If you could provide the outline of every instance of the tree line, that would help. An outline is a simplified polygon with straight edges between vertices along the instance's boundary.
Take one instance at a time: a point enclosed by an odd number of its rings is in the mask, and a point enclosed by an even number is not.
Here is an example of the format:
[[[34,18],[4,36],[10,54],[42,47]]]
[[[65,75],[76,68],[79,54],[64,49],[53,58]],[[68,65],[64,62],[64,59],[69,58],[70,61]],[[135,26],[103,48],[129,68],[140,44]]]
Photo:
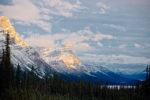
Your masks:
[[[100,81],[95,84],[91,81],[84,81],[79,78],[77,82],[68,80],[64,80],[64,79],[60,77],[55,73],[51,76],[45,76],[44,78],[40,78],[35,74],[35,70],[33,65],[31,71],[25,72],[27,71],[22,71],[20,66],[18,63],[17,68],[14,68],[13,64],[11,62],[10,42],[9,35],[7,34],[6,36],[5,47],[2,51],[0,62],[0,100],[150,100],[150,66],[147,66],[146,71],[146,80],[142,82],[137,82],[136,86],[132,86],[129,88],[124,87],[126,86],[121,86],[120,89],[116,88],[108,88],[108,83],[102,85]]]

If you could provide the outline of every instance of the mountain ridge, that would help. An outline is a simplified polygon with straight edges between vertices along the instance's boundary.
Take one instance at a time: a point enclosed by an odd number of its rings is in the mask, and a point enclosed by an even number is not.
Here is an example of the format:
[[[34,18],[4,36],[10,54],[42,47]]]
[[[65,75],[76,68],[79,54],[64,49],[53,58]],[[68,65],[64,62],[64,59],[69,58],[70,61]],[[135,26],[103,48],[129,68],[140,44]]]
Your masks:
[[[103,81],[103,82],[108,80],[109,81],[112,83],[118,83],[122,84],[123,83],[127,83],[131,82],[131,84],[133,80],[127,79],[119,76],[105,68],[101,66],[97,66],[99,67],[92,65],[93,66],[89,66],[82,64],[75,54],[73,52],[71,47],[69,46],[63,46],[62,48],[54,50],[45,48],[46,49],[40,48],[34,48],[28,45],[21,39],[19,35],[15,35],[13,34],[17,34],[14,28],[13,27],[13,31],[8,31],[12,29],[8,26],[12,27],[10,21],[8,20],[7,19],[6,23],[10,25],[6,25],[8,27],[5,27],[3,26],[5,21],[0,21],[2,22],[2,29],[4,28],[4,31],[1,31],[0,34],[0,41],[2,41],[0,44],[1,49],[4,44],[5,40],[6,33],[10,35],[10,39],[12,43],[10,46],[11,50],[11,59],[16,68],[16,66],[19,64],[20,64],[22,70],[26,70],[30,71],[32,66],[34,66],[35,70],[35,73],[41,78],[46,76],[47,75],[51,75],[55,72],[56,72],[60,75],[64,76],[66,78],[76,79],[80,78],[84,80],[92,80],[96,82],[100,80]],[[121,78],[118,81],[112,77],[114,77]],[[96,71],[97,68],[100,71]],[[18,41],[15,40],[19,39],[18,40]],[[93,71],[92,68],[94,69]]]
[[[2,31],[3,29],[4,33],[8,34],[12,37],[14,38],[15,42],[19,45],[23,47],[28,46],[28,44],[23,41],[23,40],[19,35],[19,33],[18,35],[14,27],[12,26],[10,21],[9,18],[2,16],[0,16],[0,24],[2,27]]]

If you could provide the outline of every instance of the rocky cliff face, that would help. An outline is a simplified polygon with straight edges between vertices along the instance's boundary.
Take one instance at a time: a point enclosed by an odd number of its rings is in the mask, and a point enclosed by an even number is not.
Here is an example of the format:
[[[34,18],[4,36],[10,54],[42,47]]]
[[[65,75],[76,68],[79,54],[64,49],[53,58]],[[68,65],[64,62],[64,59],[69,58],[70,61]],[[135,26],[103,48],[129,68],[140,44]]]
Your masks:
[[[28,46],[28,44],[24,42],[22,38],[16,33],[15,28],[11,25],[10,21],[7,17],[1,16],[0,17],[0,24],[2,28],[2,29],[4,32],[4,33],[8,34],[12,37],[13,37],[16,43],[22,47]]]
[[[20,65],[22,70],[24,71],[27,70],[25,71],[30,71],[32,66],[34,66],[36,74],[40,76],[41,77],[48,73],[51,74],[52,74],[53,70],[50,65],[49,65],[45,62],[37,51],[36,48],[34,48],[30,46],[21,39],[21,38],[16,32],[14,28],[11,24],[9,19],[6,17],[0,16],[0,51],[5,48],[5,40],[6,34],[9,34],[10,36],[10,40],[11,56],[11,61],[14,65],[15,68],[18,64]]]
[[[83,73],[86,69],[85,66],[84,66],[73,52],[70,46],[63,46],[62,48],[55,50],[50,49],[46,48],[40,48],[40,52],[39,52],[38,48],[34,48],[30,46],[26,43],[23,40],[16,32],[14,27],[11,25],[10,21],[7,17],[1,16],[0,17],[0,28],[1,26],[0,39],[1,43],[0,44],[1,49],[5,47],[4,46],[5,38],[6,34],[9,34],[11,39],[11,46],[10,44],[11,50],[12,61],[16,67],[17,63],[21,65],[23,70],[30,70],[32,65],[33,66],[39,71],[36,72],[42,76],[43,76],[49,72],[51,71],[48,69],[52,69],[58,72],[69,73],[80,72],[82,71]]]
[[[78,80],[79,76],[82,79],[87,80],[91,80],[100,81],[98,80],[105,81],[110,81],[114,83],[116,82],[119,83],[127,83],[131,81],[125,78],[119,76],[105,68],[104,68],[101,66],[90,65],[86,65],[82,64],[78,58],[73,52],[72,48],[69,46],[63,46],[62,48],[55,50],[47,48],[35,48],[30,46],[21,39],[21,38],[16,32],[14,28],[7,17],[0,16],[0,51],[5,48],[5,40],[6,34],[9,34],[10,35],[11,45],[10,43],[11,53],[11,61],[14,65],[15,68],[18,64],[20,65],[22,70],[25,71],[25,70],[30,71],[32,66],[34,66],[35,70],[35,72],[38,76],[42,78],[43,77],[46,75],[52,75],[52,74],[54,71],[61,75],[64,75],[64,77],[69,77],[69,78]],[[1,51],[0,53],[1,55]]]
[[[62,48],[55,50],[47,49],[43,49],[40,53],[40,54],[44,60],[56,70],[56,71],[65,73],[69,73],[84,72],[82,73],[86,72],[86,70],[85,66],[84,66],[73,52],[71,48],[72,47],[64,46]]]

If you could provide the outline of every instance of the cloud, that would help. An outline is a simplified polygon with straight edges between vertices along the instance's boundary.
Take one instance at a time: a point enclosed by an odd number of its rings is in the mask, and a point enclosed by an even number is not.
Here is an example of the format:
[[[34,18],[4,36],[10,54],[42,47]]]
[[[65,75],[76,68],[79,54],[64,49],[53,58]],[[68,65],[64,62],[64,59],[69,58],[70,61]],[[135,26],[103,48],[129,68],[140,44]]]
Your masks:
[[[96,41],[102,40],[105,39],[111,39],[115,38],[111,35],[106,35],[99,32],[99,33],[96,34],[93,40]]]
[[[28,44],[29,42],[29,45],[37,47],[43,47],[50,48],[54,48],[55,47],[55,43],[54,42],[51,38],[53,38],[49,35],[45,35],[37,34],[30,33],[30,36],[28,38],[24,38],[24,39]]]
[[[31,0],[12,0],[11,5],[4,5],[0,4],[0,11],[1,15],[6,16],[12,19],[15,19],[17,24],[25,25],[29,25],[28,26],[33,24],[36,25],[46,31],[51,32],[51,28],[52,26],[51,22],[50,22],[54,15],[57,15],[67,17],[71,17],[73,14],[73,12],[79,12],[80,10],[87,9],[87,8],[80,5],[83,4],[79,1],[78,0],[74,3],[70,3],[69,1],[59,0],[43,0],[39,2],[34,1],[36,0],[29,1]]]
[[[126,50],[127,45],[125,44],[123,44],[118,47],[121,48],[119,49]]]
[[[49,32],[51,31],[51,24],[46,21],[43,20],[48,19],[46,20],[50,19],[50,17],[46,15],[42,15],[44,14],[41,15],[41,13],[40,9],[34,5],[31,1],[27,0],[12,0],[11,5],[0,5],[0,11],[1,15],[6,16],[12,19],[15,19],[16,21],[16,23],[24,25],[28,25],[35,24],[41,28]]]
[[[81,36],[77,34],[78,35],[74,34],[70,34],[72,35],[68,36],[68,38],[65,38],[62,43],[64,44],[71,43],[69,44],[74,45],[83,41],[88,40],[88,37],[84,36]]]
[[[41,20],[36,20],[32,22],[37,25],[46,31],[51,32],[52,25],[51,24],[51,23],[46,22]]]
[[[25,40],[27,43],[31,43],[31,45],[36,46],[48,47],[57,48],[63,45],[69,44],[70,45],[77,51],[83,51],[94,50],[94,47],[89,45],[89,44],[92,40],[93,42],[97,41],[96,43],[98,42],[97,46],[98,45],[100,47],[104,46],[102,45],[104,44],[100,43],[100,40],[107,39],[113,39],[113,36],[111,35],[105,35],[99,32],[95,33],[91,31],[89,27],[86,27],[81,30],[79,30],[75,32],[62,33],[50,34],[43,35],[39,34],[35,33],[37,34],[30,33],[25,35],[27,35],[29,36],[25,38]],[[45,45],[44,43],[45,41]]]
[[[68,43],[72,45],[72,46],[78,44],[78,43],[82,43],[86,41],[87,42],[96,41],[100,41],[104,39],[113,39],[116,37],[112,37],[114,36],[108,34],[106,35],[100,32],[95,33],[91,31],[89,27],[85,27],[84,29],[74,32],[67,34],[66,33],[66,37],[62,40],[62,44],[67,44]],[[98,44],[101,48],[103,45],[103,44],[99,42]]]
[[[116,64],[114,63],[121,64],[146,64],[150,63],[150,59],[145,57],[137,57],[122,55],[105,55],[91,54],[85,54],[84,56],[78,57],[82,60],[83,60],[87,62],[92,62],[102,64]]]
[[[60,30],[63,32],[70,32],[70,30],[63,28]]]
[[[100,47],[103,47],[103,44],[100,42],[99,42],[96,44]]]
[[[105,14],[106,13],[105,9],[101,8],[99,12],[101,14]]]
[[[106,9],[109,9],[109,7],[103,3],[102,2],[98,2],[96,5],[99,7]]]
[[[58,15],[66,17],[71,17],[73,14],[73,12],[79,12],[80,10],[87,9],[86,7],[81,6],[81,2],[77,0],[75,3],[70,3],[69,1],[61,0],[43,0],[42,4],[40,1],[40,5],[43,6],[47,7],[49,9],[45,9],[44,7],[43,11],[46,13],[48,13],[54,15]]]
[[[99,11],[100,14],[105,14],[107,9],[111,8],[102,2],[97,2],[96,5],[100,10]]]
[[[139,44],[135,43],[134,46],[136,48],[140,48],[142,46]]]
[[[77,32],[74,32],[70,33],[65,35],[67,36],[63,39],[62,43],[65,44],[70,43],[71,45],[75,45],[76,44],[84,41],[87,40],[88,41],[91,37],[92,39],[93,34],[94,35],[92,31],[87,27],[84,28],[84,29],[76,31]]]
[[[80,52],[78,51],[82,52],[89,51],[94,49],[94,47],[92,47],[87,43],[79,43],[73,46],[73,50],[77,51]]]
[[[0,5],[0,13],[1,11],[3,15],[8,17],[11,18],[27,22],[28,20],[28,22],[34,20],[39,19],[39,11],[36,6],[35,6],[30,2],[27,0],[21,0],[23,1],[17,0],[12,0],[12,4],[10,5]]]
[[[111,24],[104,24],[102,25],[108,27],[112,28],[123,31],[124,33],[126,30],[126,28],[122,26]]]

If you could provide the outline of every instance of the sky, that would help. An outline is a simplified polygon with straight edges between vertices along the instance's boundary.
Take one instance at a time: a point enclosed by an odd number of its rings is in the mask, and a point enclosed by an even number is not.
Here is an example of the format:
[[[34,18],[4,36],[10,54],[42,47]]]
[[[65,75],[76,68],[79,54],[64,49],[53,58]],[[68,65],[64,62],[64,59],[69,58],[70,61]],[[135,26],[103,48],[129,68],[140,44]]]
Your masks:
[[[23,39],[25,41],[32,46],[42,47],[46,47],[54,49],[60,48],[61,46],[66,45],[72,46],[73,50],[80,60],[84,62],[104,63],[108,63],[113,64],[113,63],[124,64],[134,64],[138,63],[142,64],[146,64],[150,63],[150,4],[150,0],[89,0],[0,0],[0,16],[7,16],[11,21],[17,32]]]

